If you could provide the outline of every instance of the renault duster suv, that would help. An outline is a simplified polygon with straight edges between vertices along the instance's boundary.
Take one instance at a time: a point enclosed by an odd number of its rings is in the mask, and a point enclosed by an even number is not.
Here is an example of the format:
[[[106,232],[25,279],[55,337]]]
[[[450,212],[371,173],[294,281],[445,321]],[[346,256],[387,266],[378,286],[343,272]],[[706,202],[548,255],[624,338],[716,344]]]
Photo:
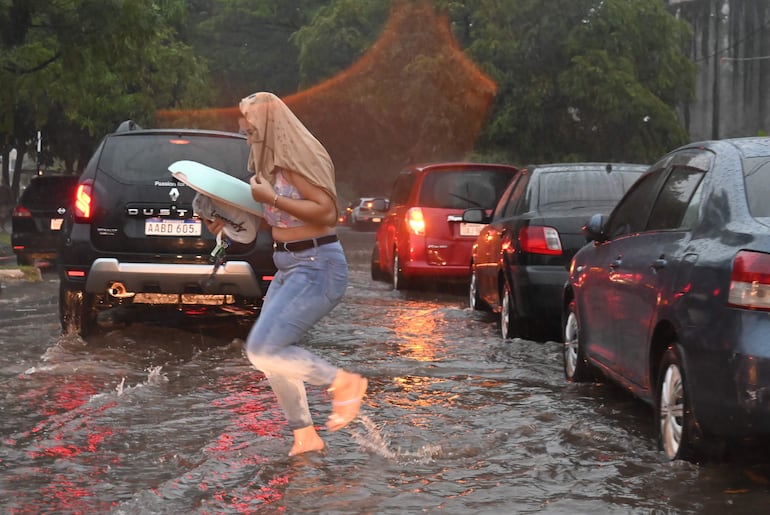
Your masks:
[[[272,239],[267,225],[261,225],[254,241],[245,244],[234,242],[226,249],[225,259],[217,262],[212,253],[217,241],[193,211],[192,203],[196,192],[171,176],[168,166],[178,160],[197,161],[247,181],[248,146],[243,135],[235,133],[202,130],[172,129],[144,130],[129,120],[102,140],[79,179],[71,212],[65,220],[58,263],[60,280],[59,312],[63,330],[85,336],[97,327],[100,313],[111,308],[139,303],[175,305],[185,309],[207,312],[211,309],[257,313],[275,269],[272,259]]]

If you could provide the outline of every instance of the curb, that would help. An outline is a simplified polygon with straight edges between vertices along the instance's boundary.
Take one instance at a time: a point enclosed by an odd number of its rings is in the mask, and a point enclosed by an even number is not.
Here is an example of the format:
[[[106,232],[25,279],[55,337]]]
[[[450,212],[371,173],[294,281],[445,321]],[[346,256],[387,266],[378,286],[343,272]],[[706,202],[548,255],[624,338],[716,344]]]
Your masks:
[[[0,269],[0,279],[24,279],[24,273],[19,269]]]

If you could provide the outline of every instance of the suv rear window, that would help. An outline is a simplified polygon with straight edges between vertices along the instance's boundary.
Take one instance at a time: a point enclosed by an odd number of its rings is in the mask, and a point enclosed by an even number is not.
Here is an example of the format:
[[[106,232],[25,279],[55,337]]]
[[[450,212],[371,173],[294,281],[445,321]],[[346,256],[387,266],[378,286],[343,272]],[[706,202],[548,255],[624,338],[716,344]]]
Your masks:
[[[492,209],[509,182],[511,178],[511,173],[502,171],[470,170],[448,172],[444,171],[429,173],[424,179],[421,189],[419,203],[424,207],[451,209],[481,208]]]
[[[134,134],[109,137],[106,141],[99,164],[99,169],[122,183],[142,182],[147,180],[148,174],[163,179],[169,179],[168,166],[181,159],[196,161],[239,177],[247,176],[248,146],[244,140],[238,138],[188,134],[187,135],[156,134]]]

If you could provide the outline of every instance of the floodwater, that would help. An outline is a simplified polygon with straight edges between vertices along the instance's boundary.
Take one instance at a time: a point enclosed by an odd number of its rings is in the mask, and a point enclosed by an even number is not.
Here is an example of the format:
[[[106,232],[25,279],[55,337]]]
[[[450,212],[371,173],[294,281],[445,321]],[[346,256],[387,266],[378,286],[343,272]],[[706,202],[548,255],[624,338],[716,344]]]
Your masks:
[[[336,363],[370,378],[370,393],[359,419],[338,433],[321,432],[328,450],[289,458],[289,431],[263,376],[250,367],[241,347],[248,325],[231,318],[204,323],[157,311],[124,327],[118,325],[84,341],[73,335],[61,335],[57,315],[58,280],[48,271],[42,283],[5,282],[0,299],[0,510],[4,514],[321,513],[325,514],[468,513],[677,513],[708,514],[765,512],[770,502],[770,458],[700,465],[667,461],[655,448],[651,411],[618,389],[601,384],[569,385],[563,379],[559,342],[501,339],[493,317],[467,309],[464,292],[440,291],[398,292],[369,278],[369,254],[374,234],[340,230],[350,263],[351,279],[345,300],[307,337],[307,344]],[[328,393],[312,386],[307,393],[318,425],[322,427],[330,408]]]

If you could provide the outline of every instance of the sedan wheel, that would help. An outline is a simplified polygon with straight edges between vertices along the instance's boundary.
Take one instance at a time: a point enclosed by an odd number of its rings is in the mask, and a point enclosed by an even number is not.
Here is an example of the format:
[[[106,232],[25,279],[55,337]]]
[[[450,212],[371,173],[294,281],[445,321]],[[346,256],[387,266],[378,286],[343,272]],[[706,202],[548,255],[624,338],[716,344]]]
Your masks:
[[[563,351],[564,371],[566,379],[571,382],[582,382],[592,380],[592,375],[580,341],[580,331],[575,302],[574,300],[569,303],[568,311],[564,326],[564,346]]]
[[[502,303],[501,302],[500,321],[501,333],[503,340],[513,338],[519,335],[518,322],[514,313],[514,303],[511,289],[507,282],[506,282],[503,288]]]
[[[679,355],[673,345],[668,348],[662,359],[660,367],[657,394],[657,421],[659,447],[670,460],[689,459],[693,458],[693,439],[695,435],[695,423],[687,394],[685,390],[684,373]]]
[[[477,272],[475,268],[471,266],[471,271],[469,287],[469,307],[473,310],[481,310],[480,300],[478,292],[478,283]]]

